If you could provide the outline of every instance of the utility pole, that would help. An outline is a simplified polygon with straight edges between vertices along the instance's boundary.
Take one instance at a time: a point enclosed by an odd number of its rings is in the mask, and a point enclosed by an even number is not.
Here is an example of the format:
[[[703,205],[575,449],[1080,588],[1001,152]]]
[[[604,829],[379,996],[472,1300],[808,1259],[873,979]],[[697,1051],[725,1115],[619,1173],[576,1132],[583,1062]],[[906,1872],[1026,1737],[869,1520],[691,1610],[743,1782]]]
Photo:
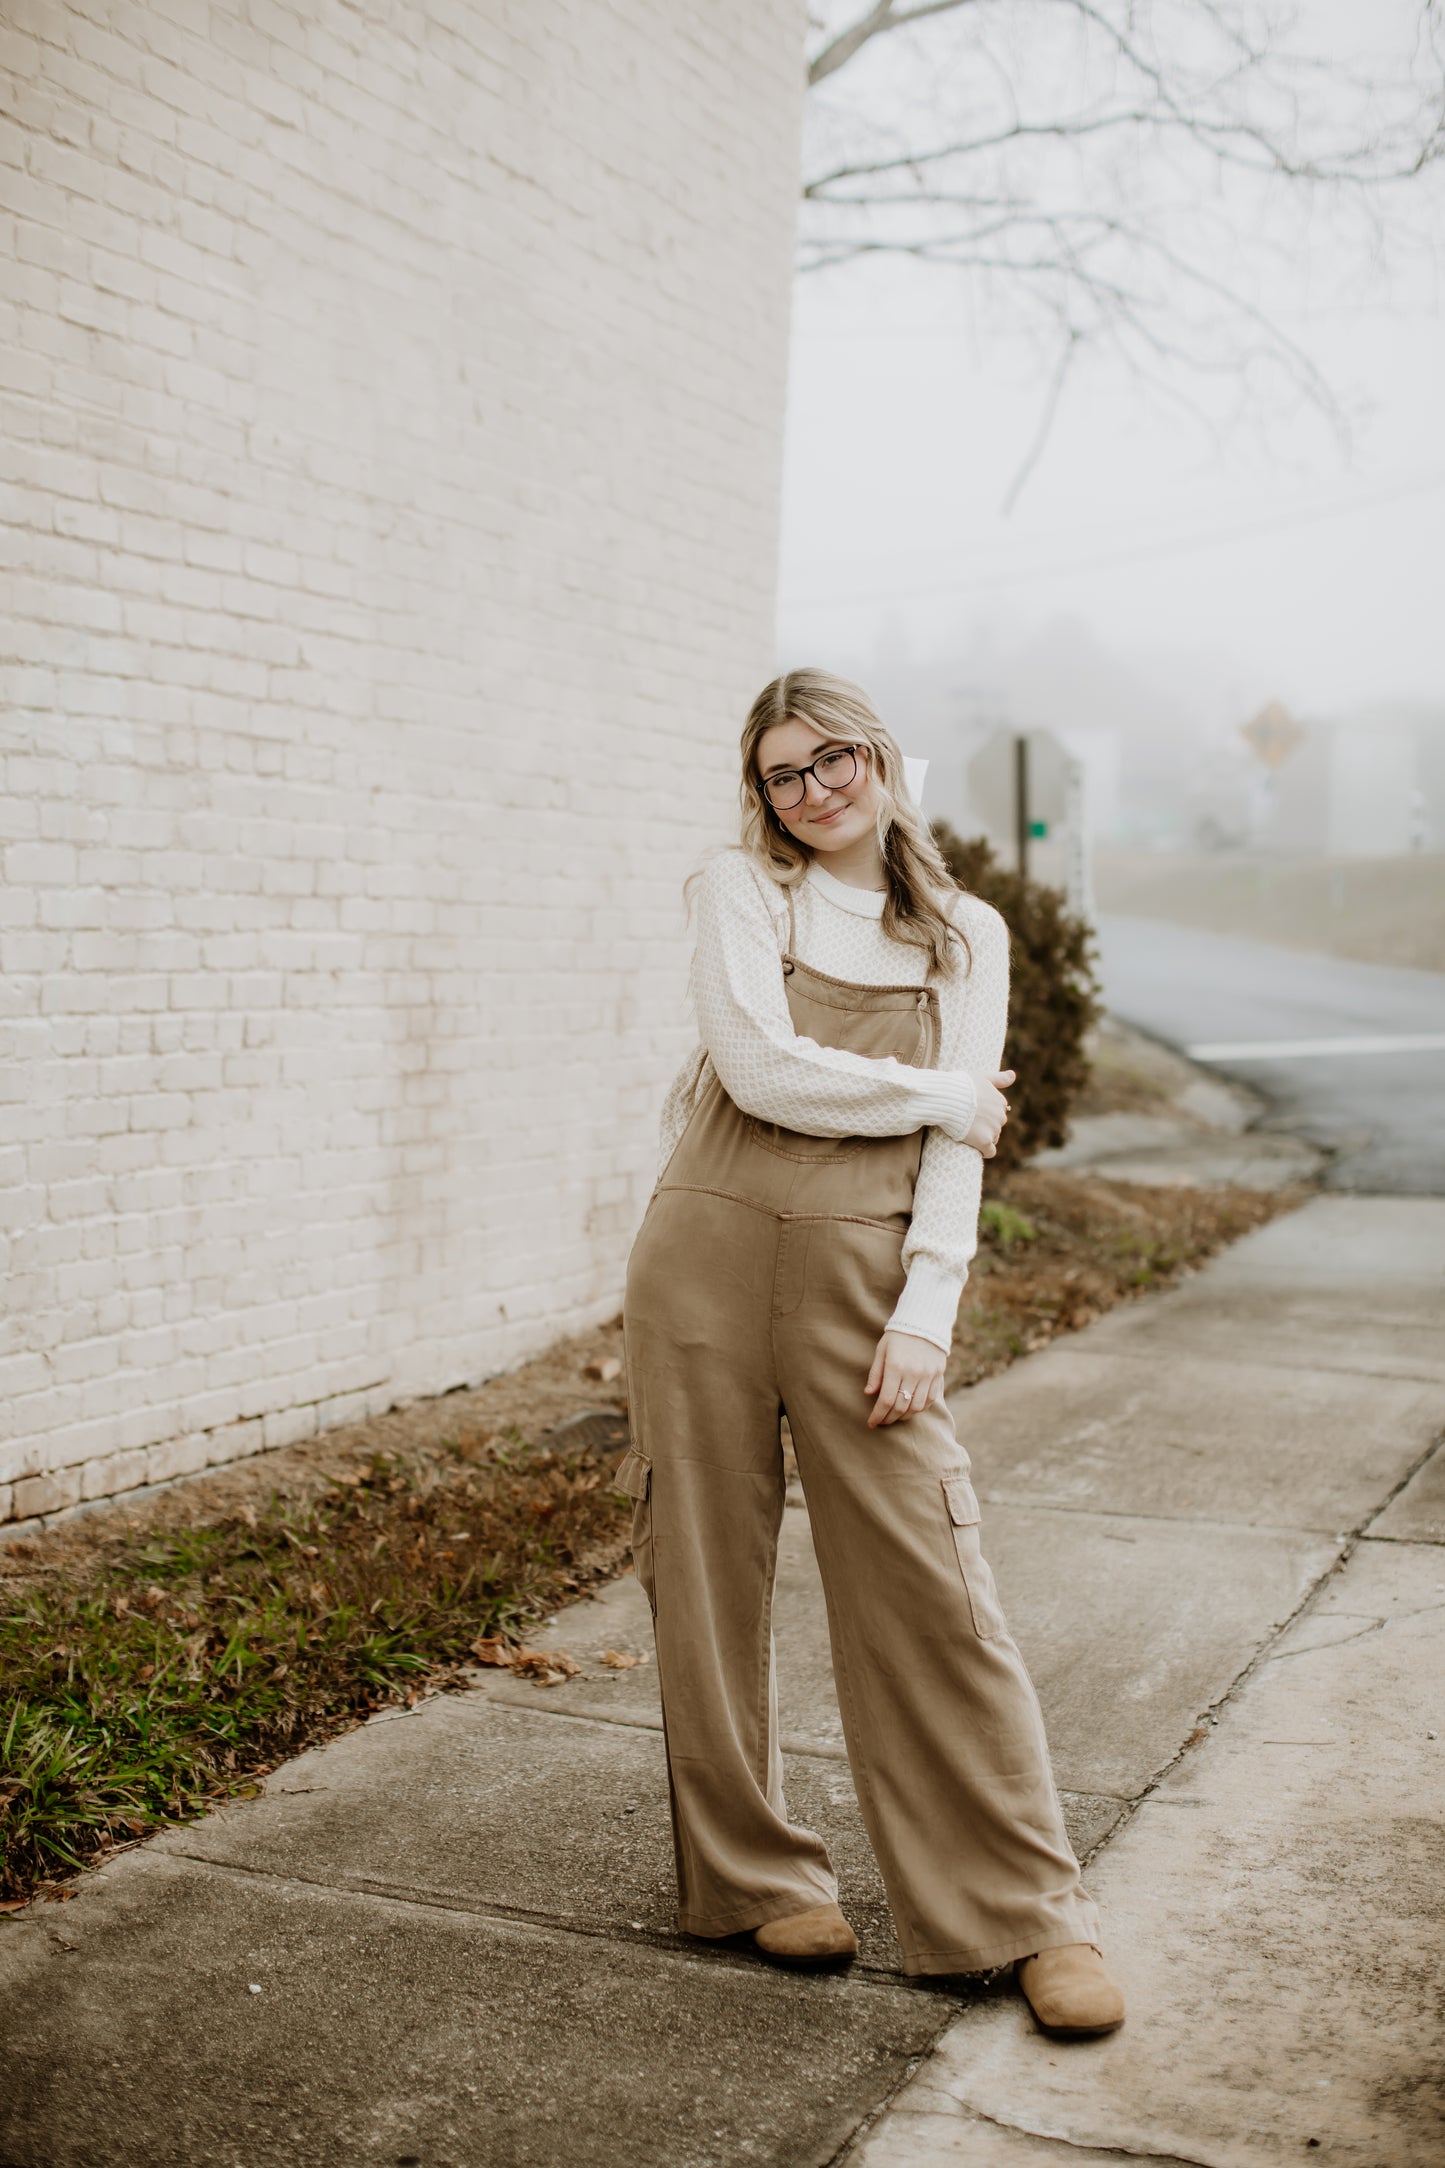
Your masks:
[[[1027,736],[1021,732],[1014,739],[1014,798],[1017,870],[1021,879],[1028,879],[1030,825],[1029,778],[1029,750]]]

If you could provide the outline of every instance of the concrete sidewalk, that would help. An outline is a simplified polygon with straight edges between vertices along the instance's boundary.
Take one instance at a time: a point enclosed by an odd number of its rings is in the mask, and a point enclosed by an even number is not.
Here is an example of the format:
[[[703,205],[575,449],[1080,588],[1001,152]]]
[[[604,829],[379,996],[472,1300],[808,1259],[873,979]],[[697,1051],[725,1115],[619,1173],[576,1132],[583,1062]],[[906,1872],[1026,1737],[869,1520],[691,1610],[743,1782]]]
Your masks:
[[[475,1691],[380,1719],[276,1773],[261,1800],[172,1833],[86,1880],[77,1899],[0,1922],[0,2159],[10,2168],[313,2168],[413,2163],[432,2168],[699,2168],[745,2161],[795,2168],[1041,2163],[1144,2157],[1220,2167],[1311,2158],[1374,2168],[1434,2168],[1445,2154],[1437,2011],[1442,1975],[1441,1779],[1445,1764],[1445,1200],[1326,1196],[1253,1234],[1177,1291],[1122,1309],[964,1396],[958,1410],[985,1506],[985,1538],[1014,1628],[1039,1683],[1071,1824],[1131,2002],[1130,2024],[1112,2040],[1067,2049],[1037,2036],[1010,1988],[905,1983],[843,1758],[819,1593],[801,1503],[785,1519],[778,1626],[791,1808],[828,1838],[864,1948],[851,1975],[811,1980],[770,1971],[744,1947],[688,1944],[672,1932],[670,1846],[654,1667],[603,1668],[603,1649],[649,1653],[647,1609],[632,1577],[563,1614],[545,1637],[583,1661],[584,1675],[550,1690],[491,1674]]]

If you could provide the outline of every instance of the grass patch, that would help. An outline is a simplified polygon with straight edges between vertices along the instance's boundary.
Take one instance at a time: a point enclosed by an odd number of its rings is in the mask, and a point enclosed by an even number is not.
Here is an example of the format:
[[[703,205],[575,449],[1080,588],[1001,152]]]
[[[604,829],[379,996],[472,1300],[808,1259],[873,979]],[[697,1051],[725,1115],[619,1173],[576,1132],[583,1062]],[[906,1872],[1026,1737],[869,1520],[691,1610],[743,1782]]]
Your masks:
[[[615,1436],[593,1445],[519,1453],[514,1443],[462,1438],[420,1461],[381,1456],[306,1499],[275,1495],[212,1524],[142,1536],[80,1578],[30,1586],[0,1617],[0,1671],[7,1683],[0,1729],[0,1893],[11,1901],[161,1827],[250,1789],[280,1760],[391,1703],[465,1681],[472,1644],[481,1637],[514,1636],[525,1621],[617,1569],[627,1508],[610,1483],[621,1448]]]
[[[1026,1214],[1002,1198],[992,1198],[984,1201],[980,1209],[979,1224],[980,1241],[1005,1255],[1019,1243],[1037,1241],[1039,1231]]]

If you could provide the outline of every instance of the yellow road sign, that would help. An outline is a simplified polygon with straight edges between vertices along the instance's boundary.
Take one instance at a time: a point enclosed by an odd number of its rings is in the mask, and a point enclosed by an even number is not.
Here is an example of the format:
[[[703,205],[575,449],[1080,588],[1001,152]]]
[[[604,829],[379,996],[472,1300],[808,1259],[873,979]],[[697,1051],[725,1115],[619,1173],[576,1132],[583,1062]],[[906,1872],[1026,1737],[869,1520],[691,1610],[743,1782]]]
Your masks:
[[[1293,718],[1280,701],[1271,701],[1241,729],[1242,734],[1258,758],[1270,769],[1277,769],[1301,744],[1305,735],[1304,727]]]

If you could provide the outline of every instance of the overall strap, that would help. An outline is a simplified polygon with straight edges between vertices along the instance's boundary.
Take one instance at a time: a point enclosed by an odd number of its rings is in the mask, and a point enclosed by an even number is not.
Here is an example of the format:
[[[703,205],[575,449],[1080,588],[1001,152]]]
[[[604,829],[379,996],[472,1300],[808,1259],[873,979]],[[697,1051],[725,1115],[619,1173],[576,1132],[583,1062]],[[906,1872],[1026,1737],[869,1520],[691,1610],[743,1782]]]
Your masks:
[[[788,921],[788,933],[784,955],[790,959],[794,956],[796,948],[796,935],[795,908],[793,887],[789,885],[786,890]]]

